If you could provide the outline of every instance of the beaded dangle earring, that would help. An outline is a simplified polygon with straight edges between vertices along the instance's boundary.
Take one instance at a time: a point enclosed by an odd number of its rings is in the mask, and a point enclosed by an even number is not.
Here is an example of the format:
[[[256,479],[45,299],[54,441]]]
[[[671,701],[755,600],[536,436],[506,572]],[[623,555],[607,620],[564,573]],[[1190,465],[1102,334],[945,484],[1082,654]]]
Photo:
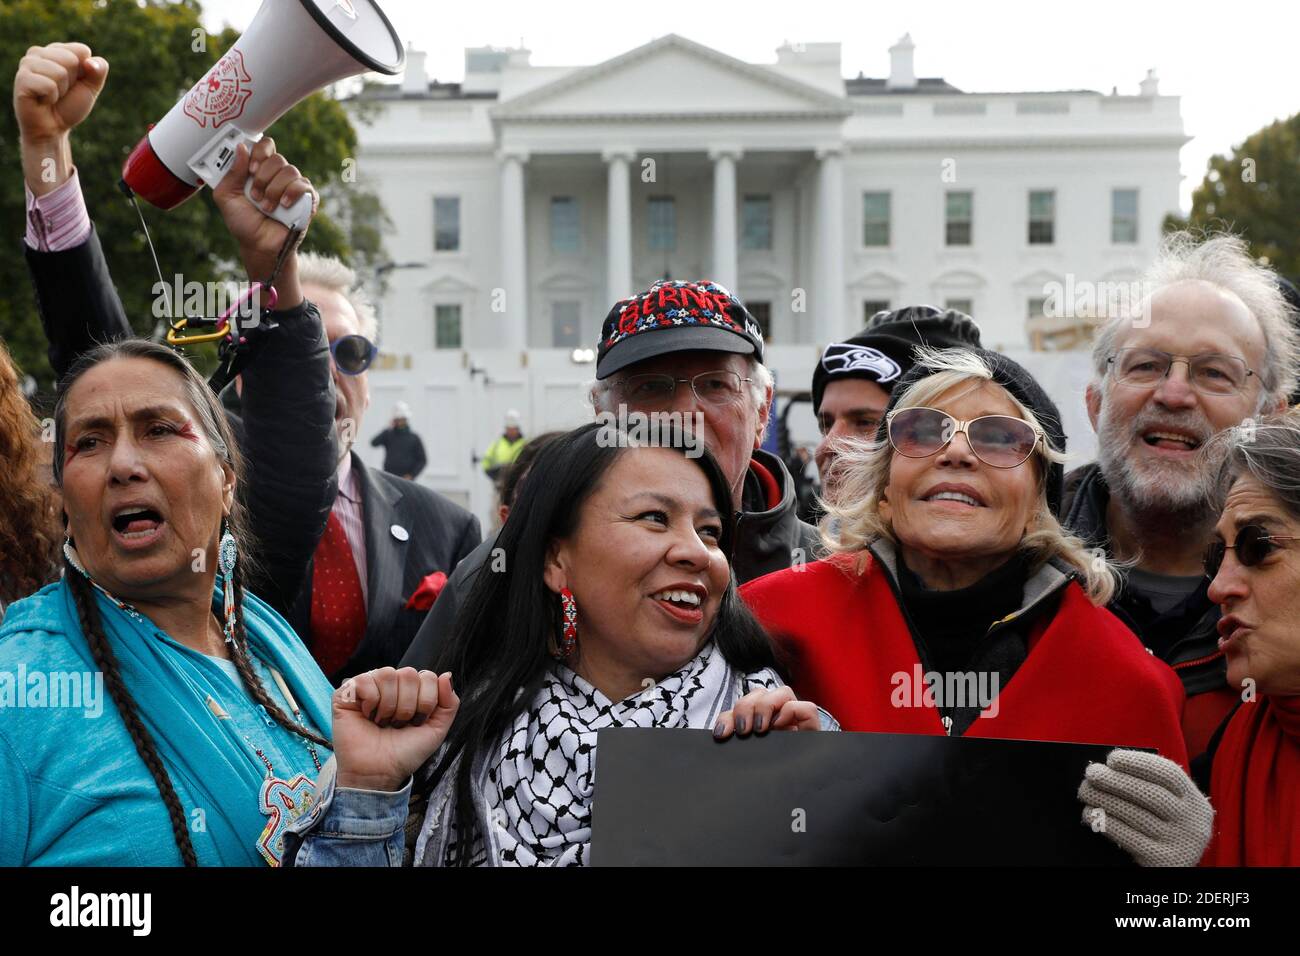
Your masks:
[[[562,609],[562,634],[556,657],[562,661],[572,656],[577,644],[577,608],[576,601],[569,587],[562,587],[560,594]]]
[[[235,595],[233,577],[237,559],[237,548],[235,540],[229,529],[228,522],[223,518],[221,536],[218,551],[218,566],[223,578],[224,610],[224,630],[226,643],[234,644],[236,628]]]

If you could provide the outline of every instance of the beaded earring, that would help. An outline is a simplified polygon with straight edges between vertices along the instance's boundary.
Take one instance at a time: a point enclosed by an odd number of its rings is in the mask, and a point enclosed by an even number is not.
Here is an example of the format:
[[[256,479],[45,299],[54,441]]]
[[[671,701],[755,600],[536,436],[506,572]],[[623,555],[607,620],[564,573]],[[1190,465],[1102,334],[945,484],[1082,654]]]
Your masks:
[[[577,606],[576,601],[570,589],[566,586],[561,589],[560,596],[562,607],[562,634],[556,655],[558,659],[564,660],[572,656],[577,644]]]
[[[237,558],[237,548],[235,540],[229,529],[228,523],[223,518],[221,538],[218,549],[218,566],[223,578],[224,610],[224,630],[226,643],[234,644],[236,631],[235,594],[233,579]]]

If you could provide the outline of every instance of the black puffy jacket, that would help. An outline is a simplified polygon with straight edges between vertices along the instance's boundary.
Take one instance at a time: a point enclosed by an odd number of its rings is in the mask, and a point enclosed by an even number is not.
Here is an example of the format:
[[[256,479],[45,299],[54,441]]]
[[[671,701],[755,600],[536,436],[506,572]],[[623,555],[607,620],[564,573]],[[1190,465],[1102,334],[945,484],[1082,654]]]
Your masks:
[[[1150,648],[1161,647],[1160,658],[1172,667],[1182,681],[1187,697],[1183,723],[1190,757],[1197,757],[1239,697],[1227,684],[1225,655],[1218,649],[1217,625],[1220,615],[1219,607],[1208,598],[1208,579],[1178,607],[1163,615],[1156,615],[1145,598],[1124,586],[1107,607]],[[1110,494],[1098,463],[1093,463],[1076,469],[1066,476],[1062,512],[1062,525],[1092,547],[1099,547],[1111,554],[1106,518]]]

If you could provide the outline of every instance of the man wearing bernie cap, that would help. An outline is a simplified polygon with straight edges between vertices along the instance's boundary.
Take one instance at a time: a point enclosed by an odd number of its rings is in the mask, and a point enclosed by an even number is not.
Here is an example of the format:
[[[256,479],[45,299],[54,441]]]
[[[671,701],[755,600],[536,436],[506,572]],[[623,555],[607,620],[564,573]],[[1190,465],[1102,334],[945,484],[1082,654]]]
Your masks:
[[[663,280],[643,292],[616,303],[605,320],[598,349],[597,377],[590,394],[596,413],[679,413],[702,416],[704,442],[731,483],[734,500],[739,510],[731,566],[739,583],[791,565],[797,557],[812,561],[817,541],[815,528],[797,519],[794,481],[780,458],[758,449],[766,428],[773,392],[773,376],[763,363],[763,340],[759,326],[738,298],[717,283]]]
[[[915,349],[921,345],[939,349],[961,347],[980,348],[980,331],[971,317],[956,310],[943,310],[923,305],[876,313],[862,332],[844,342],[827,345],[813,373],[812,396],[814,410],[823,438],[815,455],[824,495],[833,492],[836,482],[835,465],[838,438],[855,437],[866,439],[874,438],[896,384],[915,364]]]
[[[674,413],[692,425],[702,420],[702,439],[731,483],[733,501],[739,507],[730,566],[739,583],[794,565],[795,559],[816,560],[817,530],[797,518],[793,478],[780,459],[758,448],[767,424],[773,389],[772,373],[764,366],[762,331],[742,303],[717,283],[663,280],[642,293],[617,302],[604,322],[598,350],[597,377],[589,394],[596,413],[631,422],[632,414]],[[430,668],[448,631],[435,614],[428,614],[400,666]],[[438,600],[460,604],[473,580],[465,575],[453,575]],[[485,567],[491,545],[476,552]]]

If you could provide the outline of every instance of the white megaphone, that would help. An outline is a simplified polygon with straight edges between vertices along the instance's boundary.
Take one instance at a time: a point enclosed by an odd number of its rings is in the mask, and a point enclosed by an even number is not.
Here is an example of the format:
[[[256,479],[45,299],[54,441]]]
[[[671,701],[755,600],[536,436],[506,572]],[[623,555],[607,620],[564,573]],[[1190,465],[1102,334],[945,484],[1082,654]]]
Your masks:
[[[372,70],[391,75],[401,72],[405,50],[392,25],[374,0],[265,0],[248,28],[228,52],[207,72],[138,143],[123,166],[122,181],[130,190],[158,208],[171,209],[195,193],[202,185],[219,183],[231,165],[241,142],[251,148],[274,121],[311,93],[335,81]],[[306,193],[290,208],[277,207],[269,216],[292,228],[303,228],[311,214],[312,196]],[[243,189],[251,201],[251,176]]]

